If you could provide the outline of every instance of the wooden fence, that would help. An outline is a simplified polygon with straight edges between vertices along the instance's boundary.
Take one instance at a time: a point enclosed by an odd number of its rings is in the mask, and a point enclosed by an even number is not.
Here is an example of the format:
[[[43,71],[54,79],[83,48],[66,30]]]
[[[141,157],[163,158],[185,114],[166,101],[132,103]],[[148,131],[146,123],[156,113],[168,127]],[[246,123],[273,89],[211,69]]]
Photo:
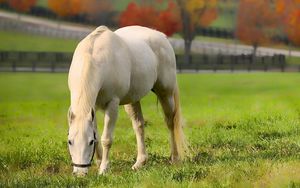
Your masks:
[[[188,64],[183,63],[183,57],[184,56],[180,55],[176,57],[177,61],[177,68],[179,71],[184,70],[196,70],[194,71],[209,70],[216,71],[220,70],[241,71],[239,70],[254,71],[281,71],[283,72],[287,69],[285,68],[294,69],[293,71],[298,71],[294,67],[287,65],[285,56],[280,54],[279,55],[267,56],[268,55],[262,56],[257,56],[241,54],[242,55],[232,55],[224,54],[218,53],[220,54],[199,54],[191,56],[190,63]]]
[[[29,71],[36,72],[34,71],[43,72],[63,72],[68,71],[72,57],[72,53],[50,52],[0,52],[0,71],[11,71],[15,72],[20,71]]]
[[[217,71],[221,70],[234,71],[257,71],[255,70],[264,71],[298,71],[300,70],[298,66],[291,66],[286,63],[286,59],[284,55],[264,56],[258,56],[254,57],[250,55],[235,55],[213,54],[198,54],[192,56],[189,64],[183,63],[183,55],[176,55],[177,63],[177,69],[180,71],[200,71],[204,70]],[[72,53],[52,52],[26,52],[6,51],[2,51],[0,54],[0,71],[9,71],[16,72],[20,71],[41,72],[64,72],[68,71],[72,58]]]

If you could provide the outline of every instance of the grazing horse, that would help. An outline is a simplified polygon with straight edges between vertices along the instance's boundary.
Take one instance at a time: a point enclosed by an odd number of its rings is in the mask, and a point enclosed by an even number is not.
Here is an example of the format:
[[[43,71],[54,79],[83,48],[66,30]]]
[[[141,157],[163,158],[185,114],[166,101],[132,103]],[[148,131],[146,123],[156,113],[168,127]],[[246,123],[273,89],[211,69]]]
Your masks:
[[[72,159],[73,173],[79,175],[85,175],[93,159],[94,153],[98,159],[99,169],[99,174],[103,174],[107,171],[109,163],[109,151],[111,147],[113,139],[113,132],[117,118],[119,105],[124,105],[126,111],[131,119],[137,142],[137,158],[136,163],[131,168],[135,170],[140,168],[147,162],[147,156],[144,139],[144,121],[141,109],[140,100],[148,93],[152,90],[157,96],[163,108],[166,123],[170,131],[171,159],[174,163],[183,158],[185,147],[184,135],[182,129],[178,88],[176,78],[176,62],[174,52],[166,36],[162,33],[148,28],[137,26],[124,27],[113,32],[104,26],[100,26],[81,41],[76,48],[73,57],[68,78],[68,83],[71,96],[71,103],[68,114],[69,129],[68,136],[69,151]],[[104,111],[104,126],[101,138],[101,143],[98,143],[98,136],[95,112],[96,108]]]

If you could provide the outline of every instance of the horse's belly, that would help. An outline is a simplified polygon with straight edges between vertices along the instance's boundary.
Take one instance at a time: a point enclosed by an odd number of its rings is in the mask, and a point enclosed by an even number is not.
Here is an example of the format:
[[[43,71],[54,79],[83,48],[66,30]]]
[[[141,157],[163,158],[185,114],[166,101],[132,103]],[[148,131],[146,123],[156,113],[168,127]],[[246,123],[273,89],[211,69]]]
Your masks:
[[[140,98],[142,98],[149,93],[150,90],[151,92],[152,87],[146,87],[140,88],[136,87],[136,88],[130,90],[127,95],[122,98],[120,102],[121,105],[137,102],[138,101],[142,99]]]
[[[145,64],[144,62],[139,65],[136,65],[131,76],[130,87],[127,94],[121,99],[121,104],[125,104],[132,103],[139,101],[139,100],[150,92],[153,87],[154,83],[156,82],[157,76],[156,61],[152,59],[152,60]]]

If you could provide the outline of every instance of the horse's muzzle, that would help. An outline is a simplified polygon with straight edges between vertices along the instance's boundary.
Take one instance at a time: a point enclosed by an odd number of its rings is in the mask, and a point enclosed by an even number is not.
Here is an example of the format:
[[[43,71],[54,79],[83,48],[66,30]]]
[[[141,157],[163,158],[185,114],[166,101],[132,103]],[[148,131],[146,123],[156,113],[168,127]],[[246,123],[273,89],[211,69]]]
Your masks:
[[[73,175],[80,177],[87,175],[88,171],[88,167],[83,167],[85,168],[79,167],[75,167],[74,165],[73,170]]]

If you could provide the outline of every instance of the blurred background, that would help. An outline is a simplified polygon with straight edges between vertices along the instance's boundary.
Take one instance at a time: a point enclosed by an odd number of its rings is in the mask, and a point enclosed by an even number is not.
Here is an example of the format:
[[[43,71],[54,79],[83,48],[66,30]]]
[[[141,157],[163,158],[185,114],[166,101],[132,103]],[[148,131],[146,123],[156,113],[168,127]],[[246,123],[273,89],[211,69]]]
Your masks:
[[[108,25],[112,30],[129,25],[141,25],[156,29],[165,33],[168,37],[176,53],[178,71],[291,71],[296,72],[300,71],[300,0],[153,0],[43,0],[0,0],[0,71],[30,71],[63,72],[67,71],[75,48],[77,43],[96,27],[100,25]]]

